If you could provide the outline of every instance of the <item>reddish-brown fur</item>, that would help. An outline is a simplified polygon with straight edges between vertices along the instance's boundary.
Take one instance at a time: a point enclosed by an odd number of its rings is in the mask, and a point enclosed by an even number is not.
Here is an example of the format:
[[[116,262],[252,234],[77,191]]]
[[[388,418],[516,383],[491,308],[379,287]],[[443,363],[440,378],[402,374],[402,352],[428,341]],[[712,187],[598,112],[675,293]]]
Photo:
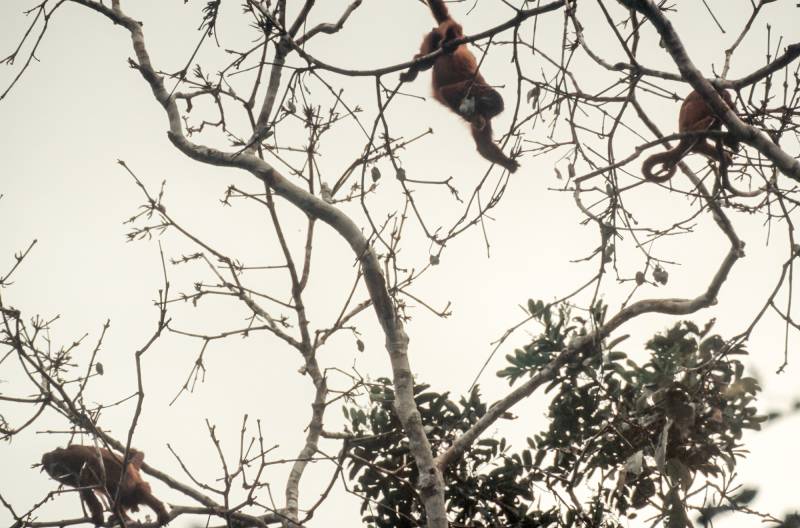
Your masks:
[[[680,140],[677,146],[669,150],[651,155],[642,163],[642,172],[646,180],[660,183],[669,180],[675,173],[677,163],[687,154],[691,152],[702,154],[717,161],[721,161],[716,148],[706,138],[686,137]],[[679,114],[679,132],[700,132],[708,130],[719,130],[721,123],[702,97],[698,92],[692,90],[683,101]],[[727,90],[720,90],[719,93],[722,98],[735,113],[736,107]],[[653,174],[653,168],[659,164],[663,166],[659,172],[667,171],[662,175]],[[726,137],[725,143],[735,148],[737,143]],[[730,155],[725,153],[726,161],[730,162]]]
[[[403,81],[412,81],[419,71],[433,68],[432,76],[433,94],[436,99],[469,122],[478,152],[486,159],[502,166],[510,172],[514,172],[520,164],[505,155],[494,142],[492,136],[491,119],[503,111],[504,103],[501,95],[489,85],[479,71],[475,56],[462,44],[453,49],[448,49],[448,43],[464,36],[462,26],[453,20],[442,0],[427,0],[438,26],[428,33],[423,40],[419,53],[414,56],[417,59],[444,47],[446,52],[439,56],[431,63],[423,63],[416,65],[400,76]]]
[[[123,519],[128,519],[126,511],[138,511],[140,505],[146,505],[156,513],[159,525],[164,525],[171,519],[162,502],[153,495],[149,484],[142,479],[139,470],[143,462],[144,453],[131,449],[124,479],[120,482],[122,474],[122,456],[105,449],[81,445],[71,445],[66,448],[58,448],[43,455],[41,461],[43,468],[52,478],[65,485],[80,488],[80,496],[89,509],[95,526],[104,524],[103,506],[95,493],[105,497],[111,505],[111,510],[122,515]],[[116,496],[118,500],[117,505],[112,504]]]

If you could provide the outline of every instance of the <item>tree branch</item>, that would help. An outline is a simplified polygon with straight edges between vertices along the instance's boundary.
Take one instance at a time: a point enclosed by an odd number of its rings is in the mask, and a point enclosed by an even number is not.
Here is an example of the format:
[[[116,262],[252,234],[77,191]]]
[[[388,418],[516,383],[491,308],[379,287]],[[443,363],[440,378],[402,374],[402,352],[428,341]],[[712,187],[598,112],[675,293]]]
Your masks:
[[[736,114],[722,99],[714,88],[704,77],[692,62],[671,23],[651,0],[618,0],[623,5],[640,13],[648,18],[658,32],[665,47],[675,62],[681,74],[705,100],[731,133],[738,139],[755,148],[771,161],[785,175],[800,182],[800,162],[782,150],[762,131],[741,121]],[[786,60],[800,55],[800,50],[785,53],[782,59]]]
[[[183,134],[179,112],[174,98],[164,89],[163,80],[154,69],[145,45],[141,24],[124,14],[115,0],[111,9],[92,0],[72,0],[102,14],[129,30],[138,62],[137,67],[158,101],[165,108],[169,123],[169,139],[179,150],[192,159],[216,166],[236,167],[247,171],[267,184],[278,194],[313,218],[321,220],[333,228],[352,248],[362,267],[365,281],[374,309],[385,335],[393,373],[396,399],[395,405],[420,473],[418,486],[425,507],[429,528],[446,528],[448,524],[444,501],[444,483],[437,467],[414,400],[412,375],[407,353],[409,340],[397,315],[375,252],[357,225],[340,210],[290,182],[265,161],[248,153],[227,153],[190,142]],[[313,0],[308,0],[306,5],[313,4]]]

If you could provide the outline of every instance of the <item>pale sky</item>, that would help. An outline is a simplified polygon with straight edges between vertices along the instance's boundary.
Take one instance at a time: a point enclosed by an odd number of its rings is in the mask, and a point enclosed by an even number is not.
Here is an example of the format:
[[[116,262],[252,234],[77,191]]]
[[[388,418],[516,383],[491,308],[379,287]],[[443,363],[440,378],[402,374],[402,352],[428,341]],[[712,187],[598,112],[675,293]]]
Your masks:
[[[228,208],[219,203],[228,185],[259,193],[261,184],[245,172],[199,165],[178,152],[166,139],[167,121],[145,82],[126,62],[133,54],[128,33],[87,8],[67,4],[55,15],[35,61],[0,108],[0,276],[13,265],[13,254],[39,241],[2,296],[27,316],[60,317],[49,336],[56,347],[89,334],[74,360],[85,363],[106,318],[112,321],[100,354],[106,375],[92,379],[88,400],[108,403],[130,396],[136,389],[133,355],[155,329],[157,312],[152,303],[163,283],[157,242],[126,243],[127,221],[145,199],[116,160],[123,159],[154,194],[166,179],[165,205],[176,220],[213,246],[256,267],[281,262],[271,225],[262,210],[244,202]],[[440,263],[413,286],[411,292],[438,309],[451,302],[453,315],[442,320],[410,300],[410,360],[417,379],[456,396],[465,391],[502,333],[525,316],[521,309],[529,298],[549,301],[563,296],[596,273],[596,261],[577,263],[600,243],[596,228],[580,224],[584,218],[555,174],[568,174],[560,153],[534,158],[528,155],[486,225],[492,252],[488,259],[480,228],[474,228],[448,244]],[[205,354],[206,380],[170,407],[200,351],[201,341],[168,333],[145,356],[145,408],[133,441],[151,465],[189,483],[167,446],[168,442],[199,480],[212,481],[221,474],[205,421],[215,426],[226,455],[236,457],[243,415],[248,414],[253,435],[258,419],[275,459],[296,457],[310,416],[311,382],[299,373],[302,357],[265,334],[212,342]],[[409,145],[400,156],[408,176],[435,180],[450,176],[466,198],[489,165],[476,154],[466,125],[429,96],[428,72],[403,90],[417,97],[398,97],[387,113],[393,136],[411,138],[432,127],[435,133]],[[308,50],[326,62],[353,69],[367,69],[410,60],[433,21],[423,5],[411,0],[365,0],[341,33],[314,38]],[[716,331],[726,337],[744,330],[771,291],[787,253],[784,225],[767,231],[762,218],[729,212],[747,250],[721,291],[718,305],[690,317],[698,324],[717,317]],[[738,466],[742,483],[762,486],[754,507],[778,515],[797,504],[793,477],[800,469],[794,449],[800,421],[790,417],[749,438],[750,456]],[[0,448],[0,492],[18,512],[26,511],[56,485],[31,467],[43,453],[66,443],[67,436],[41,433],[68,428],[61,417],[51,414]],[[651,250],[681,265],[671,266],[668,286],[642,288],[635,298],[697,296],[705,287],[728,248],[708,215],[701,216],[692,235],[659,240]],[[185,65],[197,42],[202,1],[129,0],[122,5],[131,16],[143,21],[151,58],[161,71],[176,71]],[[721,70],[723,52],[736,38],[751,9],[747,0],[707,0],[727,32],[721,34],[700,1],[678,0],[679,12],[669,14],[693,61],[708,77]],[[313,325],[322,326],[334,319],[355,278],[351,250],[327,227],[319,223],[307,303]],[[787,409],[795,395],[797,335],[789,336],[790,365],[783,375],[773,374],[783,359],[784,328],[772,314],[763,320],[748,346],[754,371],[762,378],[762,410]],[[768,5],[735,56],[730,78],[739,78],[796,40],[799,9],[789,0]],[[356,320],[367,349],[359,354],[352,336],[341,332],[318,356],[323,367],[354,368],[371,379],[391,374],[382,335],[371,310]],[[193,308],[188,302],[169,306],[174,329],[210,333],[246,326],[244,307],[230,301],[208,300]],[[667,227],[694,209],[684,197],[653,185],[626,194],[626,204],[642,225]],[[350,121],[322,138],[320,165],[323,180],[331,183],[361,152],[366,138]],[[494,49],[482,66],[483,74],[501,87],[508,110],[495,121],[495,137],[508,128],[515,95],[509,47]],[[414,195],[428,225],[449,227],[463,212],[441,187],[422,188]],[[541,429],[546,401],[537,394],[514,409],[519,420],[499,422],[494,431],[518,442]],[[482,0],[470,14],[467,2],[451,9],[469,35],[488,29],[513,14],[500,0]],[[0,1],[0,57],[10,53],[28,25],[22,11],[36,4],[28,0]],[[325,80],[343,89],[348,105],[363,107],[362,122],[371,125],[376,113],[373,78],[345,79],[324,72]],[[526,344],[537,326],[516,333],[496,355],[479,382],[489,403],[507,394],[507,383],[493,376],[505,363],[503,356]],[[312,525],[359,525],[358,500],[339,489],[316,514]],[[382,220],[403,205],[403,196],[388,162],[383,161],[381,186],[367,201],[374,218]],[[674,317],[645,316],[618,332],[633,335],[621,348],[641,360],[643,340],[674,323]],[[219,37],[225,48],[251,46],[252,30],[241,31],[238,2],[224,3]],[[430,247],[415,220],[410,217],[400,259],[408,269],[426,265]],[[214,280],[206,268],[197,262],[167,267],[173,295],[192,292],[194,282]],[[564,16],[557,11],[539,19],[537,45],[557,58]],[[583,91],[591,92],[615,79],[578,53],[572,69]],[[585,30],[590,47],[611,63],[624,59],[605,23]],[[311,506],[331,475],[332,464],[309,466],[301,488],[301,506]],[[644,33],[641,58],[646,66],[676,72],[650,26]],[[40,521],[80,516],[79,500],[71,494],[58,497],[39,510]],[[654,98],[643,101],[665,134],[674,131],[678,105]],[[125,436],[134,406],[124,405],[105,411],[101,425],[118,438]],[[301,249],[304,221],[286,203],[279,204],[292,248]],[[348,2],[330,0],[316,4],[310,23],[336,20]],[[24,396],[17,369],[0,366],[0,394]],[[173,232],[160,239],[168,259],[198,250]],[[631,284],[616,285],[613,273],[604,280],[603,297],[615,312]],[[643,265],[640,252],[619,246],[620,273],[628,278]],[[286,298],[285,277],[265,271],[251,283]],[[197,58],[212,73],[229,57],[209,41]],[[288,464],[270,468],[271,492],[281,507]],[[154,492],[167,502],[189,506],[190,501],[150,477]],[[528,53],[522,65],[536,79],[551,67]],[[0,411],[12,424],[24,420],[29,410],[2,403]],[[324,428],[337,432],[343,425],[339,406],[329,408]],[[12,80],[23,61],[0,67],[0,91]],[[529,140],[545,140],[550,128],[540,122],[525,131]],[[602,18],[592,1],[579,7],[583,23]],[[316,84],[307,99],[326,108],[331,97]],[[229,143],[212,132],[194,139],[225,149]],[[357,203],[342,206],[361,226],[367,226]],[[172,525],[182,528],[205,522],[182,515]],[[617,156],[629,155],[636,143],[617,145]],[[323,440],[321,450],[334,455],[339,444]],[[242,117],[231,114],[231,124],[244,130]],[[332,374],[332,387],[346,389],[345,382]],[[189,117],[198,120],[208,105],[200,105]],[[0,525],[11,523],[7,512],[0,508]],[[689,88],[674,83],[670,88],[683,95]]]

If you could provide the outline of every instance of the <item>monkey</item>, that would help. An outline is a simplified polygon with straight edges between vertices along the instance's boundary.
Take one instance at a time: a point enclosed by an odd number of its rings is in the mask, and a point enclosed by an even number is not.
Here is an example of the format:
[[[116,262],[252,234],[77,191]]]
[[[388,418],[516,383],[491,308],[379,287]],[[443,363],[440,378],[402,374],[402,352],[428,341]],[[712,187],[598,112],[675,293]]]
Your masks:
[[[42,470],[47,472],[52,478],[65,485],[80,488],[81,501],[86,504],[91,514],[92,522],[97,526],[104,524],[103,506],[95,493],[105,498],[113,511],[118,511],[124,521],[128,521],[127,510],[137,512],[140,505],[146,505],[156,513],[159,527],[171,521],[163,503],[152,494],[150,485],[142,479],[139,471],[144,459],[144,453],[130,449],[130,457],[124,477],[121,482],[122,470],[122,457],[106,449],[74,444],[64,448],[58,448],[43,455],[41,460]],[[116,498],[117,504],[113,503]]]
[[[685,137],[680,139],[677,146],[666,151],[653,154],[644,160],[641,170],[646,180],[658,183],[666,182],[675,174],[677,163],[686,155],[691,152],[702,154],[721,163],[722,159],[715,146],[708,142],[707,138]],[[692,91],[687,95],[682,104],[679,113],[679,132],[700,132],[710,130],[720,130],[721,122],[697,91]],[[718,89],[718,93],[728,106],[736,113],[736,107],[728,91]],[[727,134],[723,139],[724,143],[735,151],[738,149],[738,140]],[[653,168],[659,164],[663,165],[659,173],[666,171],[663,175],[653,174]],[[732,160],[731,155],[727,152],[723,152],[727,164]]]
[[[519,166],[518,162],[507,157],[493,141],[491,123],[491,119],[504,111],[504,102],[501,94],[489,85],[478,70],[478,65],[475,57],[463,43],[452,49],[451,42],[464,37],[463,28],[451,17],[447,8],[442,0],[426,0],[438,25],[424,37],[419,52],[413,59],[418,59],[443,47],[446,52],[432,61],[424,61],[413,66],[400,76],[401,81],[406,82],[413,81],[419,72],[433,67],[432,82],[434,98],[470,123],[472,134],[479,154],[487,160],[500,165],[513,174]]]

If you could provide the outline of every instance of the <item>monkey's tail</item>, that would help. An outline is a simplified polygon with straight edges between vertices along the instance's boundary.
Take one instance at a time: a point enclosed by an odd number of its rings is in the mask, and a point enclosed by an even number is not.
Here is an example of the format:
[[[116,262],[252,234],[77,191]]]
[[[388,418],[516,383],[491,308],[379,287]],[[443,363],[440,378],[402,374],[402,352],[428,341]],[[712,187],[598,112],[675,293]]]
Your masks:
[[[674,154],[671,149],[664,152],[656,153],[646,158],[642,164],[641,170],[646,180],[653,182],[660,183],[668,181],[676,173],[676,160],[674,160]],[[653,174],[653,168],[657,165],[663,165],[662,169],[658,175]]]
[[[428,4],[436,21],[439,23],[445,22],[451,18],[448,9],[445,4],[443,0],[428,0]]]

